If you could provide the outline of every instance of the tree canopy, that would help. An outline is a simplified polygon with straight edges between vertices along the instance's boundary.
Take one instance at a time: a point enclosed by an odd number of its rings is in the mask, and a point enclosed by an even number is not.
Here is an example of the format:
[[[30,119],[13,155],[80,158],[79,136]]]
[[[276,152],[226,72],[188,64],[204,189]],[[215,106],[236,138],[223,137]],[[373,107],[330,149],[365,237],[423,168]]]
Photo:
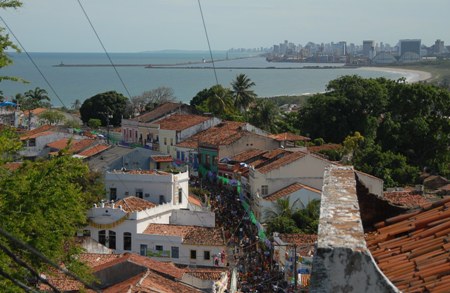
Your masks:
[[[427,168],[444,176],[449,174],[450,155],[448,149],[450,142],[450,92],[438,87],[421,83],[407,84],[401,79],[397,81],[388,80],[383,78],[371,79],[366,79],[356,76],[345,76],[329,82],[328,88],[329,92],[312,96],[298,114],[297,125],[301,132],[311,137],[320,137],[328,142],[341,143],[348,136],[358,131],[367,141],[360,147],[367,147],[366,152],[371,151],[382,154],[385,160],[383,164],[390,165],[394,160],[398,166],[414,166],[420,169]],[[354,163],[356,167],[360,167],[364,158],[368,159],[369,153],[359,152]],[[393,176],[399,178],[413,178],[408,170],[408,176]],[[396,178],[390,182],[401,183]],[[371,147],[371,142],[380,147]]]
[[[83,123],[87,123],[92,118],[101,120],[103,126],[107,126],[107,119],[109,119],[109,124],[115,126],[120,126],[122,117],[126,118],[130,116],[129,106],[129,101],[126,97],[119,93],[115,91],[111,91],[107,92],[101,93],[85,100],[80,108],[80,113]]]

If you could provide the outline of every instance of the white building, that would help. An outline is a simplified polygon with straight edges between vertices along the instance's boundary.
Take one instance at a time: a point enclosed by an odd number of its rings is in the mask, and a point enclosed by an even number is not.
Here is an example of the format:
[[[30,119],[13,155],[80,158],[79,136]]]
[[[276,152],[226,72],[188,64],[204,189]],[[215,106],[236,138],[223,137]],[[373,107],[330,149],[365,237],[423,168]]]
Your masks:
[[[132,195],[149,201],[155,204],[171,203],[174,207],[181,208],[188,208],[188,197],[189,175],[189,171],[181,172],[175,174],[164,171],[154,170],[118,170],[106,171],[105,178],[105,186],[110,200],[118,200]]]
[[[146,200],[135,197],[129,197],[113,203],[103,203],[90,209],[88,213],[89,223],[84,232],[95,240],[118,253],[125,252],[132,252],[147,256],[164,261],[172,261],[179,264],[213,266],[214,257],[226,249],[223,230],[215,228],[215,214],[207,210],[201,211],[193,211],[186,209],[178,209],[170,203],[156,205]],[[218,265],[225,265],[221,261]]]

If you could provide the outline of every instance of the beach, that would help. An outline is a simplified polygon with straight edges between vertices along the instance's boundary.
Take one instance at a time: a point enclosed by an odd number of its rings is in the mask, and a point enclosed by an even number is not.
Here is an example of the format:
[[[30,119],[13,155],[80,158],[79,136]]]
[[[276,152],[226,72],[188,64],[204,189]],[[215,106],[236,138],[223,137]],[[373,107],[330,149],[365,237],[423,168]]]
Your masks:
[[[406,78],[406,82],[411,83],[422,81],[425,81],[431,79],[432,75],[431,73],[425,71],[406,69],[402,68],[384,67],[362,67],[359,69],[373,71],[386,72],[393,73],[402,74],[402,76]]]

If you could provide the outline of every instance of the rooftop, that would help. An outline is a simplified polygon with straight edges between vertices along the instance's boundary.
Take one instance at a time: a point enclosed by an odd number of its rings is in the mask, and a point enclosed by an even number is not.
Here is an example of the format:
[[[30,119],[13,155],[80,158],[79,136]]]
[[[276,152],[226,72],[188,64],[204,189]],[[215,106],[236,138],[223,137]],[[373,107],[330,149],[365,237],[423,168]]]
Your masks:
[[[264,174],[280,168],[281,167],[290,164],[295,161],[306,156],[306,153],[300,152],[286,152],[279,158],[267,164],[263,164],[263,166],[259,168],[256,165],[256,167],[259,172]],[[282,153],[278,154],[279,155]]]
[[[180,108],[183,104],[179,103],[168,102],[161,105],[149,112],[143,114],[139,116],[132,119],[131,120],[142,122],[151,122],[166,115],[174,112]]]
[[[391,203],[397,205],[412,208],[422,207],[431,202],[421,195],[417,194],[414,194],[410,191],[395,191],[393,192],[384,192],[383,197],[385,199]]]
[[[292,184],[287,186],[265,197],[264,196],[264,200],[275,201],[286,196],[291,194],[299,190],[304,189],[320,194],[321,194],[321,191],[312,187],[298,183],[294,183]]]
[[[67,147],[68,147],[68,152],[71,153],[77,153],[91,146],[98,141],[91,139],[87,139],[77,140],[66,138],[64,138],[47,144],[47,146],[53,149],[55,149],[59,151]]]
[[[36,128],[32,130],[27,131],[24,133],[20,134],[20,139],[22,140],[26,140],[31,138],[35,138],[40,136],[52,134],[53,132],[49,131],[52,130],[56,127],[49,125],[43,125],[43,126]]]
[[[86,157],[90,157],[102,152],[103,151],[111,147],[110,145],[104,144],[99,144],[88,148],[84,150],[77,154],[80,156]]]
[[[177,236],[183,238],[183,243],[186,244],[204,245],[215,246],[221,246],[225,245],[225,241],[223,237],[222,230],[218,228],[214,228],[194,226],[173,225],[167,224],[149,224],[149,225],[144,232],[144,234],[156,235]]]
[[[155,123],[160,125],[160,129],[167,130],[173,130],[180,131],[191,127],[204,122],[212,118],[209,117],[196,115],[180,114],[174,114],[166,118],[164,118],[156,122]]]
[[[267,152],[267,151],[256,149],[252,149],[245,151],[236,155],[231,158],[232,161],[242,162],[246,162]]]
[[[155,156],[151,156],[151,159],[156,162],[172,162],[173,160],[173,158],[169,155],[164,156],[160,155],[153,155]]]
[[[273,134],[268,137],[270,137],[278,141],[309,141],[310,139],[310,138],[298,135],[289,132],[285,132],[283,133],[277,134]]]
[[[134,196],[130,196],[119,200],[115,203],[115,207],[123,206],[122,207],[122,208],[125,212],[129,213],[130,212],[137,212],[145,210],[150,209],[156,206],[156,205],[146,200]]]
[[[450,287],[450,245],[449,241],[450,229],[450,197],[438,202],[426,204],[422,209],[390,218],[376,224],[376,231],[366,236],[367,245],[381,270],[394,284],[397,288],[405,292],[447,292]]]
[[[317,234],[280,234],[280,238],[283,242],[287,243],[294,244],[297,246],[297,253],[301,255],[302,256],[309,256],[313,255],[314,251],[314,246],[317,241]]]

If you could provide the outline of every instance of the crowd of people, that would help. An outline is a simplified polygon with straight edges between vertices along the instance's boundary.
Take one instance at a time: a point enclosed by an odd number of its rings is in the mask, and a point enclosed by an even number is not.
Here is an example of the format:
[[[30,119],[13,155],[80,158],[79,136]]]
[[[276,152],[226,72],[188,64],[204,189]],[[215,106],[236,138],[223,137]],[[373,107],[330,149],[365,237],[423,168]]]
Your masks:
[[[226,261],[228,266],[236,268],[238,273],[237,280],[237,289],[241,292],[288,292],[281,287],[288,287],[283,280],[283,274],[278,267],[272,262],[271,255],[271,248],[259,240],[257,227],[252,223],[248,214],[242,204],[236,189],[231,186],[222,186],[215,183],[207,182],[201,187],[210,193],[210,201],[211,211],[215,212],[216,222],[216,227],[223,227],[227,243]]]

